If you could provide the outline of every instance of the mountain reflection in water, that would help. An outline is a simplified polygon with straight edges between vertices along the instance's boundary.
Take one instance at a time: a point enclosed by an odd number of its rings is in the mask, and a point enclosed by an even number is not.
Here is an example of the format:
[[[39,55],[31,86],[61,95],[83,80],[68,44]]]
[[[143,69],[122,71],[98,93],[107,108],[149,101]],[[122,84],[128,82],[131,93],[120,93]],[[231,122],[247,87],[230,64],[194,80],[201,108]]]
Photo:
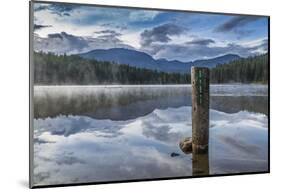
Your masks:
[[[267,91],[267,86],[261,85],[223,85],[211,86],[210,135],[209,153],[203,156],[192,157],[192,154],[183,154],[178,146],[180,140],[185,137],[191,136],[191,118],[190,85],[182,86],[123,86],[105,87],[89,86],[81,87],[77,86],[49,87],[35,86],[34,93],[34,169],[34,182],[35,186],[68,183],[80,183],[125,180],[162,178],[173,177],[240,173],[262,171],[268,171],[268,127],[267,108],[268,104]]]

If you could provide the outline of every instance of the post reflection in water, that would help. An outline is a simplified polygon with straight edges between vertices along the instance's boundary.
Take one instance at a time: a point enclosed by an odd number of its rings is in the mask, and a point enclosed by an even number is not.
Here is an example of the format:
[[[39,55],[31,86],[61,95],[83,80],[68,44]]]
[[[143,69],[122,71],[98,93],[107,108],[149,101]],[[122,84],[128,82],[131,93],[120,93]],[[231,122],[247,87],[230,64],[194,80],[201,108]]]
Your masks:
[[[268,146],[267,109],[268,105],[267,86],[237,86],[229,85],[227,86],[213,86],[211,93],[210,106],[210,136],[209,140],[211,145],[207,154],[190,154],[192,150],[186,155],[178,147],[179,140],[186,137],[184,141],[187,146],[191,141],[192,128],[191,87],[187,86],[71,86],[64,87],[60,86],[35,86],[34,91],[34,159],[35,167],[33,171],[35,184],[51,184],[112,181],[190,176],[203,176],[213,174],[223,174],[265,171],[268,167]]]
[[[192,155],[192,175],[195,176],[204,176],[209,175],[209,152],[205,152],[207,153],[200,153],[202,154],[194,153]]]

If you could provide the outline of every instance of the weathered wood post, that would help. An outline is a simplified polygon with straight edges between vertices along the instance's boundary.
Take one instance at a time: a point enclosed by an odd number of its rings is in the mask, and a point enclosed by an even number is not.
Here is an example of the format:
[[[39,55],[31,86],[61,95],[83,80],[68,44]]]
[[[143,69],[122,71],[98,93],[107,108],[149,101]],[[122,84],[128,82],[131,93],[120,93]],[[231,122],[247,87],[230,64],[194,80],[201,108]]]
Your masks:
[[[192,158],[192,175],[195,176],[200,176],[209,175],[209,153],[197,154],[199,153],[193,153]]]
[[[209,135],[209,69],[204,67],[192,67],[191,72],[192,94],[192,150],[193,154],[202,153],[207,153],[208,151]]]

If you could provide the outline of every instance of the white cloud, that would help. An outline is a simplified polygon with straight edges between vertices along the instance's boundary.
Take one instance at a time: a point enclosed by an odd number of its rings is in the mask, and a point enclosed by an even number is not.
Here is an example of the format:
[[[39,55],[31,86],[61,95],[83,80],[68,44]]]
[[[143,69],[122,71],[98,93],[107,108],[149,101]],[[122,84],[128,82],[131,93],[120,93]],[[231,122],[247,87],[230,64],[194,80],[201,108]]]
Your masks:
[[[141,31],[132,31],[126,30],[128,31],[123,32],[123,34],[120,38],[124,43],[134,47],[134,48],[139,49],[141,47],[140,40],[140,35]]]
[[[61,49],[61,52],[67,52],[68,54],[82,52],[99,48],[105,49],[117,47],[132,48],[146,52],[156,58],[162,58],[185,61],[197,59],[216,57],[225,53],[237,53],[241,56],[266,53],[267,49],[263,43],[265,38],[245,41],[245,40],[229,38],[229,35],[214,33],[211,28],[202,29],[198,28],[194,32],[193,28],[182,29],[179,35],[174,35],[177,31],[176,27],[187,27],[187,25],[176,25],[172,23],[167,23],[174,26],[172,32],[165,34],[157,30],[153,33],[151,29],[164,24],[165,22],[154,24],[155,26],[138,28],[139,26],[136,27],[134,22],[140,22],[151,21],[162,12],[157,11],[143,10],[133,10],[121,8],[112,8],[108,12],[108,8],[100,7],[89,7],[83,6],[70,10],[68,16],[62,16],[55,14],[49,9],[43,9],[39,11],[35,11],[35,23],[38,25],[45,25],[50,26],[39,29],[34,32],[41,38],[42,45],[38,43],[34,46],[39,46],[42,51],[47,43],[44,39],[48,38],[49,34],[64,32],[85,39],[89,45],[82,49],[76,45],[68,42],[59,44],[59,42],[53,43],[46,47],[45,51]],[[201,50],[197,47],[192,49],[183,43],[201,38],[212,39],[216,42],[209,44],[207,48]],[[104,30],[111,30],[121,34],[116,38],[104,41],[98,40],[99,36],[96,32]],[[153,44],[144,48],[143,45],[141,34],[147,31],[146,34],[153,34],[153,36],[147,39],[147,43]],[[117,43],[118,40],[123,42]]]
[[[131,11],[129,15],[129,20],[131,21],[135,21],[137,22],[142,21],[146,21],[153,20],[157,15],[161,13],[162,12],[157,11],[145,10],[146,11],[140,10],[134,10],[136,11]]]
[[[133,47],[128,45],[124,43],[116,37],[110,37],[109,35],[108,39],[106,36],[98,37],[94,38],[94,37],[81,36],[77,36],[69,34],[65,32],[60,33],[50,34],[46,37],[41,37],[37,35],[34,36],[34,50],[37,51],[50,52],[58,54],[75,54],[87,52],[96,49],[124,48],[133,49],[135,49]]]

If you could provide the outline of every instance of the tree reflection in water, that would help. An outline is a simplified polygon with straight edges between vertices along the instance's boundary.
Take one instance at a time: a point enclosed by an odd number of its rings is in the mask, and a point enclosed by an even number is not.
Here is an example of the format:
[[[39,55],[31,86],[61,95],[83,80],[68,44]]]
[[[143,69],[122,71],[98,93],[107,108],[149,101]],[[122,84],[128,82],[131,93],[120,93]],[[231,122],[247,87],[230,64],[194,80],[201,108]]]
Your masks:
[[[144,116],[152,112],[156,109],[165,109],[170,107],[175,108],[183,106],[191,106],[191,99],[190,86],[174,86],[128,87],[96,87],[98,86],[89,87],[35,87],[34,100],[34,117],[38,118],[55,117],[59,115],[85,115],[97,119],[125,120],[134,119],[140,116]],[[268,115],[268,99],[266,93],[268,88],[264,86],[263,92],[257,95],[255,90],[251,91],[245,96],[232,94],[225,89],[214,90],[214,86],[211,92],[210,108],[227,113],[235,113],[244,110],[251,112],[256,112]],[[248,86],[244,86],[244,90],[246,90]]]

